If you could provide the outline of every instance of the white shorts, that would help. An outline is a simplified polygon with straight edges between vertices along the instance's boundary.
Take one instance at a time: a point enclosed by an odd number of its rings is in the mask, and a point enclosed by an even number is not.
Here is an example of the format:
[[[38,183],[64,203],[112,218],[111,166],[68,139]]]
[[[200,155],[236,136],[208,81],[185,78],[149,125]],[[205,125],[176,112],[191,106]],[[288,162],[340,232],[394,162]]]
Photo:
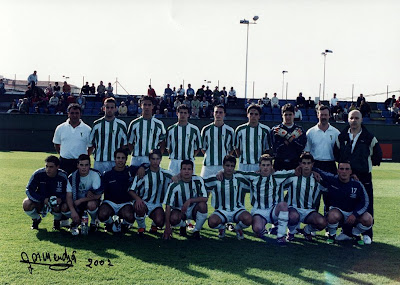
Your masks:
[[[115,165],[115,161],[106,161],[104,162],[94,161],[94,165],[93,168],[99,171],[102,175],[107,171],[112,170],[112,169]]]
[[[184,160],[179,160],[171,159],[169,164],[169,168],[167,168],[171,171],[173,175],[176,175],[180,173],[181,166],[181,162]],[[193,174],[195,174],[195,164],[193,160]]]
[[[238,219],[239,215],[245,211],[247,210],[245,208],[241,208],[233,211],[220,210],[216,210],[213,214],[214,216],[214,214],[220,217],[222,221],[223,225],[225,223],[238,223],[239,220]]]
[[[200,176],[203,178],[207,178],[211,176],[215,176],[218,172],[219,171],[223,169],[223,166],[218,165],[214,166],[205,166],[203,165],[202,167]]]
[[[251,172],[255,172],[259,170],[259,164],[247,164],[239,163],[239,167],[238,170],[242,171]]]
[[[115,214],[118,215],[120,210],[125,206],[128,205],[133,205],[133,203],[131,202],[127,202],[118,204],[113,202],[109,200],[105,200],[101,203],[103,204],[107,204],[113,209]]]
[[[272,224],[276,222],[278,219],[278,218],[275,213],[275,211],[274,211],[276,206],[274,205],[269,208],[265,209],[257,209],[253,208],[251,212],[251,214],[254,218],[255,215],[259,215],[264,218],[267,222]]]
[[[311,214],[314,212],[318,212],[314,209],[305,209],[294,207],[289,207],[289,209],[295,209],[298,213],[300,217],[299,223],[304,223],[305,219]]]
[[[149,160],[150,159],[146,156],[141,156],[133,157],[132,155],[131,160],[131,161],[130,165],[137,166],[139,166],[144,163],[150,163]]]
[[[188,220],[195,219],[192,216],[194,207],[198,204],[196,203],[195,203],[189,207],[186,212],[187,213],[183,213],[186,215],[186,219]],[[181,209],[179,208],[172,208],[173,210],[177,210],[181,211]]]
[[[153,211],[157,208],[162,208],[162,204],[161,203],[159,204],[155,204],[144,201],[143,202],[145,203],[148,210],[146,214],[148,216],[150,216]],[[134,206],[136,201],[133,201],[133,206]]]
[[[349,216],[353,214],[353,212],[348,212],[344,211],[339,208],[331,206],[329,209],[329,210],[333,209],[337,209],[338,210],[342,213],[343,217],[342,223],[343,222],[345,222],[348,218]]]

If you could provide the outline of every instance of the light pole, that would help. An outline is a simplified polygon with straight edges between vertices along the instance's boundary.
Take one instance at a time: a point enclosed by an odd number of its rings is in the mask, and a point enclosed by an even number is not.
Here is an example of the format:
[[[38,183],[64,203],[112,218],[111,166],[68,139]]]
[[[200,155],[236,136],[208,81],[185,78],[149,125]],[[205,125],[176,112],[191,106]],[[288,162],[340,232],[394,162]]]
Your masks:
[[[247,100],[247,78],[248,60],[248,47],[249,29],[249,25],[252,24],[256,24],[256,22],[259,18],[258,16],[254,16],[253,18],[253,22],[249,22],[251,21],[245,19],[241,20],[240,19],[240,24],[246,24],[247,26],[247,33],[246,50],[246,57],[245,74],[245,100]]]
[[[333,53],[333,51],[331,50],[325,50],[325,51],[321,53],[324,57],[324,68],[323,83],[323,99],[324,101],[325,89],[325,81],[326,65],[326,55],[329,53]]]
[[[284,82],[285,74],[286,73],[288,73],[288,71],[284,71],[286,70],[282,71],[283,78],[282,87],[282,98],[283,100],[284,92],[284,84],[285,80]],[[286,96],[286,102],[287,100],[287,94]]]

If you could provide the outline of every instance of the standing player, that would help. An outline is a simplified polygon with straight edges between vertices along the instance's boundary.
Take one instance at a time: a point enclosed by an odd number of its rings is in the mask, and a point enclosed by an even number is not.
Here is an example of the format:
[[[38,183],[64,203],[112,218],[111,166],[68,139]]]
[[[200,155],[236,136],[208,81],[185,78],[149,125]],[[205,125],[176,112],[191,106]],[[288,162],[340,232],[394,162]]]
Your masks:
[[[287,104],[282,107],[282,114],[283,122],[278,125],[273,127],[271,132],[272,136],[273,153],[275,154],[274,168],[276,171],[281,170],[288,170],[295,169],[298,165],[298,160],[307,142],[307,138],[305,133],[302,127],[295,124],[294,121],[294,106],[290,104]]]
[[[251,181],[251,185],[250,196],[252,208],[251,213],[253,217],[252,226],[254,233],[260,238],[264,239],[265,227],[267,223],[278,224],[277,231],[277,242],[280,244],[286,244],[286,233],[289,220],[288,207],[287,203],[284,200],[284,191],[281,185],[287,177],[294,176],[294,171],[280,171],[273,174],[272,160],[274,159],[267,154],[265,154],[260,157],[259,166],[259,173],[251,172],[244,172],[238,171],[247,179]]]
[[[219,238],[225,238],[225,223],[236,223],[235,229],[238,239],[240,240],[244,239],[243,229],[249,227],[252,223],[252,217],[249,212],[246,211],[244,204],[245,193],[244,190],[249,189],[250,183],[240,174],[234,174],[236,159],[234,156],[228,155],[223,158],[223,180],[219,181],[215,175],[210,177],[205,180],[205,184],[208,190],[212,192],[212,205],[215,210],[215,212],[209,217],[208,222],[210,228],[217,229],[219,230]]]
[[[115,166],[110,170],[104,173],[102,178],[102,182],[104,189],[104,199],[98,211],[98,219],[105,224],[105,228],[107,232],[112,232],[113,221],[112,217],[116,215],[123,220],[121,227],[123,233],[127,232],[135,220],[134,215],[134,210],[132,200],[132,198],[128,192],[136,174],[138,167],[126,166],[128,154],[128,149],[119,148],[114,152]]]
[[[206,178],[217,173],[222,167],[223,160],[226,155],[233,153],[234,135],[234,129],[224,123],[224,118],[226,114],[224,105],[218,105],[214,107],[214,122],[204,127],[201,132],[202,142],[202,151],[204,155],[204,160],[203,165],[200,176]]]
[[[164,224],[164,212],[162,207],[162,203],[164,200],[165,193],[171,181],[172,175],[169,171],[161,168],[160,165],[162,157],[160,149],[150,150],[149,158],[150,164],[150,168],[146,171],[144,176],[140,179],[136,176],[131,187],[129,193],[135,201],[134,204],[135,217],[139,227],[138,232],[140,236],[143,236],[146,228],[145,221],[145,216],[148,215],[153,221],[154,225],[152,225],[150,232],[155,234],[157,231],[157,227],[161,228]]]
[[[294,176],[287,179],[282,186],[284,189],[289,186],[287,197],[287,201],[289,208],[289,222],[290,220],[289,228],[288,241],[293,241],[296,230],[300,225],[301,222],[308,225],[304,228],[304,236],[307,241],[312,241],[312,232],[318,231],[324,229],[326,226],[326,222],[325,217],[318,213],[318,209],[321,195],[319,184],[313,175],[312,170],[314,163],[314,159],[312,155],[304,152],[300,157],[300,166],[302,173],[300,176]]]
[[[336,128],[329,124],[330,112],[329,107],[323,105],[318,109],[317,114],[319,122],[314,126],[308,130],[306,134],[307,138],[307,143],[304,150],[306,152],[310,152],[315,159],[314,166],[320,169],[333,174],[337,173],[337,170],[335,160],[333,153],[333,148],[337,138],[340,132]]]
[[[66,196],[67,204],[62,210],[63,214],[69,218],[72,218],[73,222],[71,226],[71,232],[73,236],[79,234],[78,227],[81,221],[82,215],[86,209],[91,217],[90,226],[90,232],[95,232],[97,229],[96,221],[98,208],[102,192],[101,181],[101,175],[98,171],[90,169],[90,156],[86,154],[81,154],[78,159],[77,167],[78,169],[71,174],[68,178],[67,192]]]
[[[93,123],[93,127],[90,134],[89,153],[92,153],[94,147],[94,168],[102,173],[111,169],[115,164],[113,153],[114,155],[115,150],[121,147],[127,147],[127,131],[125,122],[115,117],[116,107],[116,103],[115,99],[111,97],[106,99],[104,102],[105,116],[97,120]]]
[[[373,166],[379,166],[382,159],[382,150],[375,136],[367,130],[365,126],[362,125],[362,115],[358,110],[354,110],[349,113],[348,119],[349,125],[339,135],[335,145],[334,151],[337,161],[345,160],[350,162],[353,174],[356,175],[365,188],[369,198],[369,205],[367,211],[374,217],[373,200],[372,167]],[[371,244],[373,237],[372,227],[363,237],[365,244]]]
[[[261,108],[257,105],[252,104],[247,109],[247,113],[248,123],[238,126],[235,132],[235,148],[237,156],[240,160],[239,166],[239,170],[246,171],[255,171],[259,169],[259,160],[260,156],[268,151],[271,147],[270,129],[268,126],[258,123],[261,115]]]
[[[23,209],[28,216],[32,218],[32,224],[31,229],[37,229],[42,219],[41,215],[44,217],[49,210],[54,216],[54,220],[53,229],[60,230],[61,208],[65,202],[67,179],[67,173],[59,168],[60,162],[56,156],[48,156],[45,160],[45,167],[35,171],[29,181],[26,190],[27,198],[24,199],[23,204]]]
[[[149,154],[151,150],[160,148],[163,154],[165,145],[164,140],[166,136],[166,133],[163,122],[153,117],[152,111],[154,107],[153,98],[148,96],[144,96],[141,101],[142,116],[132,121],[129,126],[128,131],[128,138],[129,148],[132,152],[131,165],[139,166],[143,163],[149,163]]]
[[[81,120],[81,114],[82,110],[80,105],[76,104],[70,104],[67,109],[68,117],[67,121],[57,126],[53,139],[54,146],[56,150],[60,155],[60,168],[67,172],[68,176],[77,169],[77,164],[79,155],[88,153],[89,137],[91,130],[91,128]]]
[[[329,236],[326,242],[330,244],[335,242],[336,232],[339,224],[346,225],[351,228],[351,233],[349,233],[358,245],[363,245],[364,242],[359,235],[371,229],[373,222],[373,216],[367,211],[369,202],[368,194],[361,182],[355,180],[351,178],[352,170],[350,162],[339,162],[338,167],[338,175],[334,175],[317,169],[313,169],[320,174],[322,179],[320,183],[328,189],[328,198],[331,203],[331,206],[327,216]]]
[[[185,105],[180,105],[177,109],[178,122],[169,127],[167,133],[167,147],[169,154],[170,162],[169,166],[169,170],[175,175],[180,172],[181,162],[184,160],[189,160],[194,161],[194,158],[200,150],[202,146],[201,143],[201,136],[198,127],[188,122],[189,114],[189,108]]]
[[[170,239],[172,236],[172,231],[171,226],[180,226],[180,236],[186,236],[186,219],[195,219],[196,223],[192,237],[195,239],[201,240],[200,231],[207,218],[207,193],[205,188],[203,179],[199,176],[193,175],[193,162],[190,160],[185,160],[181,162],[180,175],[182,180],[176,183],[171,183],[165,196],[164,203],[166,205],[165,216],[165,229],[163,237],[165,239]]]

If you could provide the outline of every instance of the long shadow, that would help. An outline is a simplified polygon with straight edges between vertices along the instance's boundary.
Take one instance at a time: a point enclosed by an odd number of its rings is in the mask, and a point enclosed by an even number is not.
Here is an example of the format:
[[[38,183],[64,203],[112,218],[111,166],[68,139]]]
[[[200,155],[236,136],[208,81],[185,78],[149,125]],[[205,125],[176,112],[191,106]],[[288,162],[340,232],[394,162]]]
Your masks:
[[[144,239],[138,238],[135,229],[124,235],[99,232],[87,237],[73,237],[67,232],[62,233],[56,232],[39,231],[37,235],[38,239],[50,241],[59,245],[76,249],[79,257],[79,250],[90,251],[94,254],[105,258],[116,259],[118,255],[110,253],[109,249],[120,251],[127,255],[151,264],[155,264],[172,268],[192,277],[206,279],[211,277],[209,275],[192,269],[191,265],[196,265],[212,271],[216,270],[236,275],[255,282],[265,284],[276,284],[276,276],[271,280],[266,277],[249,273],[249,271],[256,272],[266,270],[289,275],[303,282],[321,285],[340,282],[340,279],[359,284],[369,285],[374,283],[361,280],[354,276],[358,274],[372,274],[384,277],[394,281],[400,281],[400,248],[387,244],[374,242],[372,246],[354,247],[350,242],[339,245],[325,245],[323,238],[310,244],[299,237],[295,242],[283,247],[276,244],[275,239],[270,238],[265,242],[252,237],[250,231],[246,231],[246,240],[238,241],[234,235],[229,233],[223,241],[216,238],[216,231],[205,228],[202,232],[203,239],[199,241],[179,237],[175,230],[174,239],[170,241],[160,240],[161,234],[153,235],[146,234]],[[305,276],[304,271],[315,272],[324,276],[324,280],[318,280]]]

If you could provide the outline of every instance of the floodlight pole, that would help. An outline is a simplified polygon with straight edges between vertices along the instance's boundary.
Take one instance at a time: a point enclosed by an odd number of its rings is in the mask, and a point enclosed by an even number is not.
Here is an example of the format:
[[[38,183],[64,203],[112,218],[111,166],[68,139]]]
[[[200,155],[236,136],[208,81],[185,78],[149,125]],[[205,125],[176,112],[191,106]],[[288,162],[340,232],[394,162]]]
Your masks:
[[[282,71],[283,78],[282,87],[282,100],[284,97],[284,87],[285,79],[284,81],[285,76],[285,73],[288,73],[288,71],[284,71],[286,70]],[[286,102],[287,100],[287,93],[286,95]]]
[[[324,66],[323,81],[323,99],[324,101],[325,89],[325,84],[326,68],[326,55],[329,53],[333,53],[333,51],[331,50],[325,50],[325,51],[321,53],[324,57]]]

